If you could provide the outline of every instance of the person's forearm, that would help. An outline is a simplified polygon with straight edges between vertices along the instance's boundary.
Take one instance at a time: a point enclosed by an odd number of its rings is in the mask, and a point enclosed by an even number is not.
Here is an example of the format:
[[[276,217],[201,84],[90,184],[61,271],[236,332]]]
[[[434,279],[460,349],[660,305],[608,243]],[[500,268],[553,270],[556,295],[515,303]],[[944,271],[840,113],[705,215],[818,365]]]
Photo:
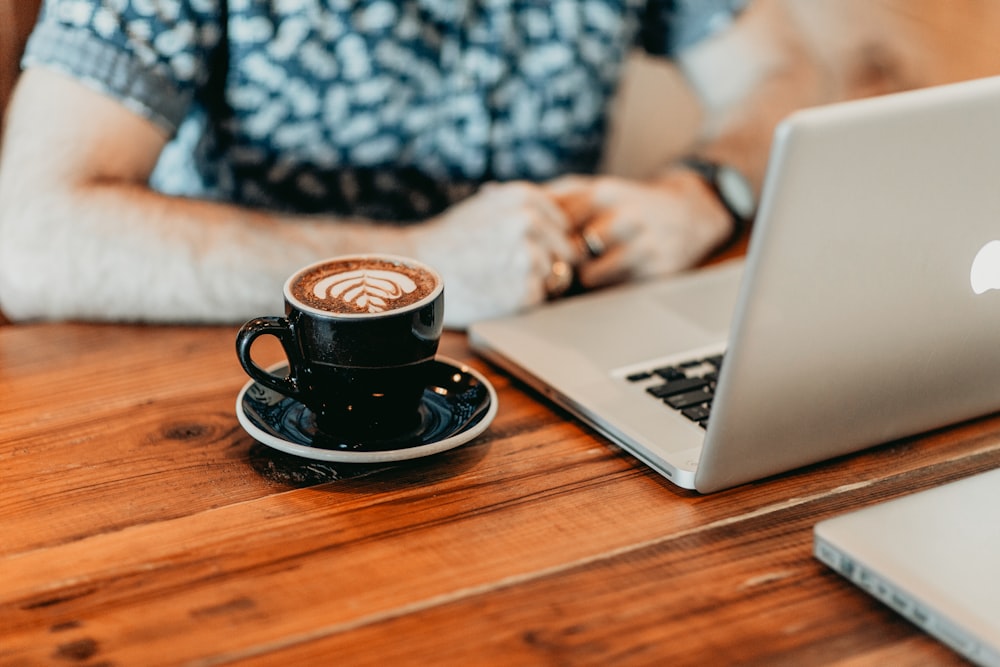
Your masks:
[[[164,196],[135,185],[95,184],[55,193],[10,179],[18,193],[2,192],[0,252],[0,296],[5,313],[14,320],[32,318],[220,322],[231,322],[281,310],[281,287],[286,277],[299,266],[329,255],[377,250],[407,254],[406,237],[397,230],[373,224],[300,217],[284,217],[223,204]]]
[[[569,222],[542,187],[524,182],[495,183],[427,220],[408,226],[315,216],[284,216],[228,204],[164,196],[146,186],[169,133],[115,101],[55,72],[34,67],[19,82],[0,170],[0,306],[13,319],[41,318],[167,322],[234,322],[281,310],[281,288],[288,275],[307,262],[343,253],[377,252],[411,256],[437,268],[446,282],[446,326],[462,327],[475,320],[502,315],[540,303],[545,297],[546,277],[558,262],[576,263],[577,250],[567,237]],[[69,97],[73,105],[51,102]]]
[[[281,309],[281,287],[286,276],[301,265],[329,255],[375,249],[406,254],[409,234],[373,224],[306,217],[291,218],[226,204],[167,196],[154,192],[146,185],[166,138],[160,129],[114,101],[54,72],[32,68],[22,78],[14,98],[0,172],[0,306],[12,320],[26,318],[226,322]],[[72,109],[52,101],[59,98],[72,100]]]
[[[774,129],[786,115],[798,108],[894,92],[959,78],[964,66],[955,64],[974,60],[975,46],[964,46],[960,41],[975,45],[981,35],[949,25],[932,29],[941,22],[927,17],[938,12],[940,20],[965,14],[953,7],[945,8],[929,1],[919,3],[890,0],[863,2],[780,0],[755,0],[732,29],[680,56],[678,64],[701,102],[703,114],[702,130],[692,151],[702,156],[740,168],[759,189],[763,179]],[[949,49],[934,48],[944,39]],[[980,72],[973,67],[968,74]]]
[[[679,66],[701,102],[703,123],[692,153],[737,167],[759,192],[764,177],[774,128],[785,115],[796,109],[833,100],[829,69],[805,41],[783,0],[757,0],[741,17],[733,29],[686,52],[679,60]]]

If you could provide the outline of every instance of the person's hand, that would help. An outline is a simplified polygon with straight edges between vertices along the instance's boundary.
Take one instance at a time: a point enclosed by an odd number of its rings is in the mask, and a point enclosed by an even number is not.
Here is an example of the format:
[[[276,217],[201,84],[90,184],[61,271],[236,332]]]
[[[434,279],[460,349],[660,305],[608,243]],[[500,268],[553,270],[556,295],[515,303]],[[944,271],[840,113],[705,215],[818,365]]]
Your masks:
[[[565,214],[542,187],[527,182],[489,183],[473,196],[455,205],[436,218],[407,229],[412,236],[414,255],[437,269],[444,277],[446,294],[445,322],[451,328],[463,328],[473,321],[515,312],[540,303],[553,294],[568,287],[572,277],[572,268],[579,260],[579,251],[570,238],[570,224]]]
[[[732,223],[727,212],[699,176],[685,169],[675,169],[653,182],[640,182],[612,176],[569,176],[556,179],[545,186],[566,213],[578,235],[585,257],[577,270],[580,284],[588,289],[629,280],[676,272],[693,266],[730,236]]]

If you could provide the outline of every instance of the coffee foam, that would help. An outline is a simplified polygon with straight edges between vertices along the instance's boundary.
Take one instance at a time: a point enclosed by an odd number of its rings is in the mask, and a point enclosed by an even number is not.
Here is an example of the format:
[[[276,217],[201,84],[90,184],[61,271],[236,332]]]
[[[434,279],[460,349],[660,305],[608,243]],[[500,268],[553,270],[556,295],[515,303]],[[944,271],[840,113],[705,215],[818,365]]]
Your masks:
[[[335,260],[312,267],[297,277],[290,285],[290,292],[295,299],[310,307],[329,312],[341,314],[376,314],[404,308],[422,300],[434,292],[438,282],[434,275],[419,268],[379,258],[355,258],[342,260]]]

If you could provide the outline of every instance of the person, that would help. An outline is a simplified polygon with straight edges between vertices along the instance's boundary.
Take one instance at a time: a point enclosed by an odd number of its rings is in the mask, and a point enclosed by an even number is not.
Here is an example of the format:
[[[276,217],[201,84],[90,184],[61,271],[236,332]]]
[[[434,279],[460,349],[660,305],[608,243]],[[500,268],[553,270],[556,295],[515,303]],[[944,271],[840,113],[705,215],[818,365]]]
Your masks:
[[[750,13],[739,0],[554,0],[544,3],[435,0],[276,0],[252,3],[234,0],[47,0],[24,59],[25,68],[8,114],[0,172],[0,307],[11,320],[70,319],[223,323],[280,310],[280,285],[295,268],[326,256],[372,251],[412,256],[437,267],[447,284],[446,325],[454,327],[533,306],[564,291],[571,277],[585,289],[677,271],[699,262],[731,236],[735,218],[699,172],[678,164],[645,181],[595,174],[613,97],[629,52],[638,43],[649,53],[674,58],[705,105],[704,155],[734,163],[759,187],[770,129],[782,109],[768,113],[767,85],[779,46],[741,35],[730,27]],[[668,108],[658,126],[645,130],[660,133],[671,124]],[[804,46],[787,35],[792,52]]]

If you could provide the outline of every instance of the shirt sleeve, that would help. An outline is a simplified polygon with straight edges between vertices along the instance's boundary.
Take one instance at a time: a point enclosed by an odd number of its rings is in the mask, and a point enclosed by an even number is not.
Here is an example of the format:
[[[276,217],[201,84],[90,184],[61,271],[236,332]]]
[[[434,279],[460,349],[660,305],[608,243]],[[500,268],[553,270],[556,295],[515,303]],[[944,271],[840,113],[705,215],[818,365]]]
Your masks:
[[[655,55],[673,56],[706,38],[730,26],[737,15],[749,4],[750,0],[647,0],[643,21],[640,32],[641,46],[649,53]]]
[[[222,33],[220,0],[201,0],[196,3],[179,0],[122,0],[114,3],[97,0],[46,0],[37,26],[29,40],[22,63],[23,67],[41,66],[58,71],[122,102],[126,107],[158,124],[172,135],[176,132],[198,90],[206,84]]]

